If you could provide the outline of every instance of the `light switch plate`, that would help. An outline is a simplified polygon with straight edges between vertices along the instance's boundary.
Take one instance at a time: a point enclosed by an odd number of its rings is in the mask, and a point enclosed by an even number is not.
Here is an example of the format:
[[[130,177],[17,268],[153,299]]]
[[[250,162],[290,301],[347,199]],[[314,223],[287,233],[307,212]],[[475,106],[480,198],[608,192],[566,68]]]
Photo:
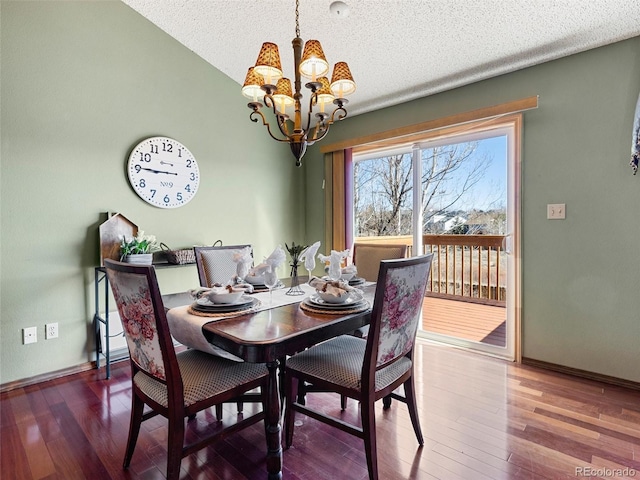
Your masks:
[[[566,214],[565,210],[566,204],[547,204],[547,219],[565,219],[565,214]]]

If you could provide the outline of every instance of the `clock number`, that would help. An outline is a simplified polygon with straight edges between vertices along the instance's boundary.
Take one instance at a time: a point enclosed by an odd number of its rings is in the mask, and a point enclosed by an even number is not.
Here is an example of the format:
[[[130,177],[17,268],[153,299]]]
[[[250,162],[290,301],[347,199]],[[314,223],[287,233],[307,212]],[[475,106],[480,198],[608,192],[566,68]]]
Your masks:
[[[181,158],[182,156],[182,150],[180,147],[178,150],[178,157]]]
[[[178,192],[176,196],[177,200],[177,201],[181,202],[183,200],[182,193],[180,192]]]
[[[150,190],[151,194],[151,198],[153,198],[155,195],[157,191],[154,189],[152,189]]]
[[[189,177],[189,178],[191,181],[195,181],[196,178],[195,173],[192,172]]]
[[[151,162],[151,155],[148,153],[144,153],[140,152],[140,157],[141,155],[140,161],[147,162]]]
[[[145,188],[146,187],[146,183],[144,178],[140,179],[139,185],[141,188]]]
[[[191,192],[191,188],[190,184],[186,184],[184,189],[186,190],[184,191]]]
[[[169,203],[170,201],[170,199],[168,195],[165,195],[165,197],[163,199],[165,203]]]
[[[140,173],[140,172],[142,168],[140,165],[136,164],[134,167],[134,168],[136,172],[136,173]]]
[[[192,161],[191,159],[187,159],[186,163],[186,167],[189,168],[193,167],[192,166]]]
[[[172,151],[173,146],[174,145],[163,142],[163,151],[171,153]]]
[[[157,154],[158,152],[158,147],[159,146],[151,144],[153,145],[150,145],[150,152],[154,154]]]

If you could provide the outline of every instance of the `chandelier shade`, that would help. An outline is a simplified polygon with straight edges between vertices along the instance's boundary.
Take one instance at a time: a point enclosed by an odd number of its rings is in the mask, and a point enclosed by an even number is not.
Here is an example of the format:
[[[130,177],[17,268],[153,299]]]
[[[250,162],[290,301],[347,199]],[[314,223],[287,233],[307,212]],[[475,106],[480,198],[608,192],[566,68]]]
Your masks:
[[[326,75],[329,71],[329,65],[326,59],[321,45],[318,40],[308,40],[305,44],[299,69],[301,75],[314,81],[319,77]]]
[[[292,89],[291,82],[288,78],[280,78],[277,83],[275,92],[273,96],[279,109],[282,114],[286,114],[286,107],[294,105],[295,101],[293,97],[293,93]]]
[[[253,100],[254,102],[264,97],[265,93],[261,87],[264,82],[264,77],[255,72],[254,67],[249,67],[242,89],[242,94],[246,97]]]
[[[331,90],[330,85],[328,78],[326,76],[318,78],[318,82],[322,85],[317,91],[317,102],[320,106],[320,112],[324,112],[325,105],[333,102],[335,98]]]
[[[331,81],[331,91],[338,97],[342,97],[353,93],[356,89],[356,85],[354,81],[349,68],[346,62],[339,62],[335,64]]]
[[[251,111],[250,120],[257,123],[260,119],[270,135],[276,141],[289,143],[290,148],[296,160],[296,166],[301,166],[301,160],[308,147],[326,136],[331,125],[347,116],[345,106],[348,102],[344,97],[354,92],[356,87],[347,62],[338,62],[334,67],[330,83],[328,79],[329,66],[319,40],[310,40],[305,43],[301,40],[298,18],[299,0],[296,0],[295,19],[296,24],[295,37],[292,41],[294,64],[294,82],[284,77],[278,47],[275,43],[267,42],[263,43],[255,65],[248,70],[242,89],[242,95],[253,100],[247,104]],[[311,80],[304,85],[310,91],[307,110],[303,116],[301,85],[301,76]],[[263,107],[272,111],[275,121],[268,121],[263,112]],[[293,118],[286,113],[287,108],[293,106]],[[332,112],[325,112],[326,105],[331,105]],[[320,110],[313,115],[315,108]]]
[[[262,46],[254,67],[254,71],[259,74],[262,75],[269,84],[275,84],[283,75],[278,46],[276,44],[269,42],[265,42]]]

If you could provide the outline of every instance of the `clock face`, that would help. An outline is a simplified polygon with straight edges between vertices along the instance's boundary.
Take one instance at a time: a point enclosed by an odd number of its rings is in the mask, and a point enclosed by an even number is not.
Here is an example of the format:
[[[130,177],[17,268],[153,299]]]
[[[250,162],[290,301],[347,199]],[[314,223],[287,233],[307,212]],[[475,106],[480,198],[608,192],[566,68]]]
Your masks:
[[[188,149],[178,141],[165,137],[151,137],[139,143],[130,154],[128,164],[128,178],[135,192],[145,201],[152,205],[162,208],[175,208],[187,204],[195,195],[199,185],[199,171],[197,163],[194,157]]]

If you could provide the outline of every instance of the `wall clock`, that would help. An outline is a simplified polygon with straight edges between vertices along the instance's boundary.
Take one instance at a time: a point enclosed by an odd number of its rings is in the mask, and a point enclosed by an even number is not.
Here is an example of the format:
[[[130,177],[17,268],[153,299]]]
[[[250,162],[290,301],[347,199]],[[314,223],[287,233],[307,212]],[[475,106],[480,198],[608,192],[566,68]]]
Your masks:
[[[199,183],[199,171],[197,161],[189,150],[179,142],[167,137],[151,137],[142,141],[134,148],[129,157],[127,169],[129,181],[135,192],[145,201],[154,206],[162,208],[175,208],[184,205],[193,199],[198,189]]]

